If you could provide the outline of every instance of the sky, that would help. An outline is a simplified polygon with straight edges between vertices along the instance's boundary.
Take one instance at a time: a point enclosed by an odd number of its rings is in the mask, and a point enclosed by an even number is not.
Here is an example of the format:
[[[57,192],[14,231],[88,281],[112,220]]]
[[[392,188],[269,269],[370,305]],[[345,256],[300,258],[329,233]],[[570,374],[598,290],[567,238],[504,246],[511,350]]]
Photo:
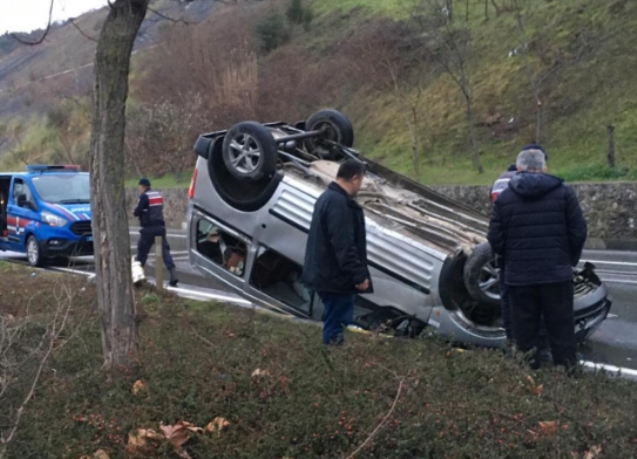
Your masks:
[[[6,32],[27,32],[46,27],[48,20],[49,9],[51,0],[0,0],[0,36]],[[53,22],[67,19],[71,17],[76,17],[87,11],[99,8],[107,4],[107,0],[54,0]]]

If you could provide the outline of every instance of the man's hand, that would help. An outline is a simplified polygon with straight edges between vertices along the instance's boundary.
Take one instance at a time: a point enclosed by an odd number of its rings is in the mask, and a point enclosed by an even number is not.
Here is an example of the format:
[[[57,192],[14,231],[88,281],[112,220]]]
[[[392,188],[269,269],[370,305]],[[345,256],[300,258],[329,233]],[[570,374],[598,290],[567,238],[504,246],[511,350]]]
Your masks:
[[[367,278],[366,280],[359,284],[354,287],[359,291],[363,292],[368,290],[369,288],[369,281]]]

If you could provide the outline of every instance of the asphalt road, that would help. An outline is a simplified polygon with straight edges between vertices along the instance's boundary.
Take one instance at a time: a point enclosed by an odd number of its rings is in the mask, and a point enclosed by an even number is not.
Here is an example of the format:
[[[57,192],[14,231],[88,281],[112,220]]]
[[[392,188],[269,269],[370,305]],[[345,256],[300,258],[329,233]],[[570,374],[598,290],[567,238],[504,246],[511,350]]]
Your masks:
[[[610,315],[580,349],[584,360],[637,370],[637,252],[599,251],[585,251],[582,261],[590,261],[596,266],[598,274],[609,287],[613,301]],[[250,305],[245,300],[224,291],[224,286],[214,280],[204,277],[190,265],[188,258],[186,236],[183,231],[175,230],[169,233],[169,241],[173,258],[177,267],[180,283],[177,293],[199,299],[220,299],[243,306]],[[91,273],[93,269],[92,259],[78,259],[72,269]],[[146,272],[148,278],[154,276],[155,268],[154,249],[147,263]],[[24,260],[23,256],[6,252],[0,257],[16,261]],[[134,254],[136,250],[137,231],[133,228],[131,232],[131,249]]]

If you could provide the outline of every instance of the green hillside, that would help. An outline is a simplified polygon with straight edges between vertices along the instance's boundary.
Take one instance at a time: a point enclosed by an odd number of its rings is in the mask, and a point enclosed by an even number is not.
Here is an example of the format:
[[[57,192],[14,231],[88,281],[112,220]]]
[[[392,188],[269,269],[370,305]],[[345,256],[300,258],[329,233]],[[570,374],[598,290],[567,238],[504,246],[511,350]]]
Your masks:
[[[569,180],[637,180],[637,156],[631,152],[637,140],[637,58],[630,43],[637,43],[637,3],[624,0],[603,2],[591,0],[301,0],[302,7],[312,13],[296,23],[285,15],[293,0],[246,1],[243,8],[226,7],[213,9],[197,24],[164,23],[157,40],[158,45],[134,56],[129,127],[131,177],[142,173],[153,176],[171,175],[170,184],[188,179],[192,161],[191,146],[198,132],[221,128],[243,119],[296,121],[327,105],[342,110],[354,121],[357,148],[372,158],[428,184],[487,184],[513,159],[520,147],[537,139],[538,105],[541,109],[540,141],[549,151],[551,170]],[[87,135],[78,133],[89,101],[84,94],[82,101],[41,109],[20,121],[0,118],[0,150],[3,131],[12,135],[4,162],[14,166],[27,157],[83,155]],[[463,89],[470,95],[475,144],[485,173],[476,172]],[[609,162],[609,125],[613,128],[615,168]],[[69,136],[69,125],[78,134]]]

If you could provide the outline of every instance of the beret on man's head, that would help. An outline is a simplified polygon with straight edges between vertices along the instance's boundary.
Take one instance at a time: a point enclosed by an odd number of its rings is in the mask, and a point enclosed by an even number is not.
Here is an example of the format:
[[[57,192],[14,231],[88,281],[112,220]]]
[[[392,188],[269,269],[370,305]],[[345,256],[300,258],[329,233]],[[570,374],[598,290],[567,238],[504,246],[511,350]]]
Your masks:
[[[150,187],[151,185],[150,181],[146,178],[141,178],[138,183],[138,185],[143,186]]]

